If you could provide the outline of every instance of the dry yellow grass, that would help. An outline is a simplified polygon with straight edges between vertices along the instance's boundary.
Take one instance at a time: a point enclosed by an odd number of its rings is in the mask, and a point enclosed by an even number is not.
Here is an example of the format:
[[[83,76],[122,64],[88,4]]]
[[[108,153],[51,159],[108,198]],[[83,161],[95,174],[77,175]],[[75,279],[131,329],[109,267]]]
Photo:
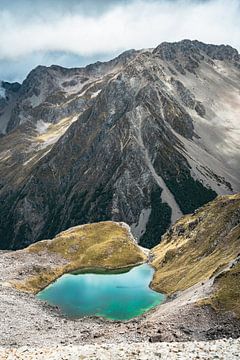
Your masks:
[[[238,264],[231,269],[222,273],[219,277],[216,278],[215,283],[215,290],[213,294],[208,299],[204,299],[202,303],[204,304],[208,304],[212,305],[215,310],[220,311],[224,310],[229,311],[233,311],[240,319],[240,264]]]
[[[35,139],[35,141],[42,143],[47,142],[45,141],[50,141],[56,138],[59,138],[73,122],[74,122],[73,117],[67,117],[65,118],[64,118],[57,123],[55,124],[50,124],[46,131],[42,134],[39,134]]]
[[[153,259],[152,264],[156,269],[152,283],[152,287],[157,290],[169,294],[188,288],[195,284],[205,280],[216,274],[239,255],[240,249],[240,226],[239,224],[240,194],[228,196],[221,196],[212,202],[199,209],[195,214],[185,216],[178,221],[167,234],[164,235],[161,243],[152,250]],[[235,279],[240,283],[239,272],[234,275],[230,274],[219,280],[218,283],[216,296],[214,301],[223,304],[225,302],[230,304],[229,307],[234,308],[236,304],[236,300],[230,301],[233,291],[228,291],[229,283]],[[222,298],[224,301],[216,300]],[[227,286],[223,285],[228,282]],[[228,297],[229,301],[225,301]]]
[[[42,252],[47,252],[50,261],[53,255],[57,255],[59,259],[63,259],[65,264],[55,265],[48,268],[44,267],[38,268],[34,275],[28,276],[23,281],[15,282],[15,287],[21,290],[35,293],[39,291],[64,273],[82,268],[99,267],[113,269],[139,264],[146,261],[146,256],[134,241],[129,232],[127,227],[115,222],[109,221],[79,226],[72,228],[59,234],[52,240],[46,240],[35,243],[24,250],[33,256]]]

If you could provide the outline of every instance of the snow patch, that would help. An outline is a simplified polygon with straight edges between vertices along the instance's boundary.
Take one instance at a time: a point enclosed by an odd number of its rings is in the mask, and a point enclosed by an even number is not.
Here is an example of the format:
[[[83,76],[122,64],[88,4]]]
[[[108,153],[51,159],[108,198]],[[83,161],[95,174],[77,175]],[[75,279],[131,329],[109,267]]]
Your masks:
[[[51,124],[51,123],[44,122],[43,120],[38,120],[36,124],[36,131],[40,134],[41,134],[45,133]]]
[[[89,86],[77,96],[78,98],[84,96],[88,90],[89,90],[97,84],[102,82],[102,79],[98,80],[91,82]]]
[[[102,91],[100,90],[99,90],[95,92],[91,95],[91,98],[94,98],[98,96],[98,94]]]

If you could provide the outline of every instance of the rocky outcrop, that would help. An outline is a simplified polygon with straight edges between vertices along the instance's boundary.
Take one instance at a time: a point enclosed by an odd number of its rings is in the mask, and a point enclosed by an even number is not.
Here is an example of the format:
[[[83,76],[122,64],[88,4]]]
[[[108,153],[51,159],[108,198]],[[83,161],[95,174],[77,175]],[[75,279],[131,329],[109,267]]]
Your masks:
[[[116,67],[120,67],[133,58],[137,52],[132,49],[122,54],[115,59],[106,63],[97,62],[84,68],[79,68],[67,69],[53,64],[51,67],[39,66],[32,70],[24,81],[19,89],[16,103],[13,108],[11,114],[7,127],[7,132],[10,132],[20,125],[28,121],[36,124],[39,119],[48,123],[56,123],[64,117],[70,116],[77,113],[78,115],[91,105],[91,96],[102,87],[108,76],[112,71],[114,72]],[[86,92],[88,96],[83,96]]]
[[[8,133],[0,140],[0,172],[1,176],[0,191],[0,248],[20,248],[44,238],[51,238],[61,231],[75,225],[106,220],[125,221],[130,225],[135,236],[142,245],[149,247],[154,246],[162,234],[183,214],[190,213],[219,194],[231,193],[239,190],[239,155],[236,117],[240,107],[238,53],[228,46],[213,46],[185,40],[178,43],[163,43],[152,51],[130,51],[107,63],[97,63],[81,69],[64,69],[57,66],[36,68],[27,78],[18,91],[18,96],[8,124]]]
[[[19,90],[21,86],[19,83],[12,83],[0,81],[0,135],[6,133],[6,130],[11,117],[11,114],[16,102],[16,98],[18,97]]]

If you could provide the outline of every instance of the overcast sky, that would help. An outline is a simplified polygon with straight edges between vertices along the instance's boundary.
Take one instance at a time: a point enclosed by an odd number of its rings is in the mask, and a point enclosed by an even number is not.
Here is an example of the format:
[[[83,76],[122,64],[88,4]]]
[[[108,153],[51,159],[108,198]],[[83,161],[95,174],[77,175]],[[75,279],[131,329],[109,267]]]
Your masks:
[[[39,64],[50,65],[54,63],[69,67],[74,66],[81,66],[99,60],[107,60],[127,49],[136,48],[154,47],[163,41],[177,41],[185,38],[196,39],[206,42],[220,44],[220,43],[229,44],[240,50],[240,0],[117,0],[0,0],[0,79],[12,81],[21,81],[31,69]]]

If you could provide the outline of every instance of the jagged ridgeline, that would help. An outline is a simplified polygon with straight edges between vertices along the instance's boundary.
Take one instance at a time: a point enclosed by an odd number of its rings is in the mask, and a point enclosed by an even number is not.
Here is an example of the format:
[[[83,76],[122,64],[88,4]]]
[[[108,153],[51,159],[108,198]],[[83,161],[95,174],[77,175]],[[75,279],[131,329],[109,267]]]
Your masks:
[[[39,66],[30,73],[21,85],[3,82],[0,101],[0,130],[2,134],[0,140],[0,249],[17,249],[42,239],[51,238],[61,231],[75,225],[108,220],[123,221],[130,225],[133,233],[142,246],[151,247],[158,243],[160,236],[183,214],[190,213],[203,204],[215,198],[217,194],[229,194],[240,191],[239,176],[240,153],[239,149],[240,71],[240,57],[237,51],[229,46],[206,45],[197,41],[184,40],[178,43],[163,43],[154,49],[137,51],[131,50],[106,63],[97,62],[84,68],[67,69],[57,66],[45,67]]]

